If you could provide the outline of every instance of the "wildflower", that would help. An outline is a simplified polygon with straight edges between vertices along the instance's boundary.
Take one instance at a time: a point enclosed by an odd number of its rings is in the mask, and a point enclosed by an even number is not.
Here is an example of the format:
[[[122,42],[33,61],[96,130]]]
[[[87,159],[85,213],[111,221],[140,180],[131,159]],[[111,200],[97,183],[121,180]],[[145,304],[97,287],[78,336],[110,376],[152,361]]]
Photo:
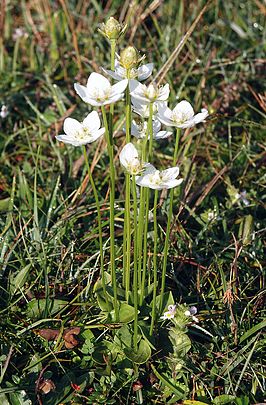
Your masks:
[[[162,317],[161,315],[161,319],[165,320],[174,318],[176,313],[176,305],[169,305],[168,307],[168,311],[166,311],[163,315]]]
[[[108,39],[111,40],[117,40],[120,36],[124,34],[127,28],[127,25],[120,24],[114,17],[110,17],[107,21],[106,23],[101,24],[101,28],[98,29],[100,33]]]
[[[152,73],[153,67],[153,63],[144,64],[137,68],[132,67],[132,68],[127,69],[123,67],[120,63],[118,59],[116,59],[115,62],[115,69],[114,71],[105,69],[103,67],[102,69],[105,73],[114,79],[119,81],[128,78],[130,82],[130,80],[137,78],[137,80],[142,81],[148,78]]]
[[[170,90],[169,87],[169,83],[164,86],[158,87],[157,85],[153,84],[152,83],[147,86],[140,83],[136,80],[131,80],[129,84],[130,88],[130,93],[133,98],[139,100],[143,103],[147,104],[152,103],[156,101],[165,101],[168,99]]]
[[[131,143],[127,143],[123,148],[119,156],[121,165],[122,165],[129,174],[134,175],[140,174],[143,170],[145,168],[149,168],[147,167],[152,166],[148,163],[144,163],[139,159],[138,152],[134,145]]]
[[[94,72],[89,76],[86,87],[77,83],[74,84],[74,88],[77,93],[85,102],[94,106],[100,106],[114,103],[122,98],[128,83],[128,79],[125,79],[112,86],[108,80],[102,75]]]
[[[169,168],[160,172],[160,171],[155,169],[151,164],[144,172],[142,175],[137,177],[136,182],[139,186],[146,187],[159,190],[164,189],[169,189],[177,186],[182,183],[183,179],[175,179],[179,174],[179,168],[175,167]]]
[[[202,109],[201,112],[195,115],[192,107],[190,103],[184,100],[180,101],[172,111],[166,106],[158,106],[158,117],[161,122],[166,125],[170,126],[174,126],[180,128],[190,128],[201,122],[203,122],[208,115],[207,109]]]
[[[199,322],[198,318],[193,315],[196,315],[197,313],[197,308],[194,306],[191,307],[187,310],[184,312],[184,315],[188,317],[192,317],[192,320],[197,323]]]
[[[135,113],[139,115],[143,118],[149,118],[149,104],[145,104],[138,100],[131,97],[132,109]],[[153,116],[156,116],[158,112],[158,108],[159,104],[164,105],[166,105],[166,102],[155,102],[152,104],[153,112]]]
[[[142,139],[146,137],[147,130],[148,124],[146,120],[142,123],[137,124],[135,120],[132,121],[131,130],[131,135],[132,135],[139,139]],[[154,120],[153,122],[152,120],[153,134],[153,138],[158,140],[159,139],[164,139],[169,137],[172,133],[173,132],[165,131],[161,131],[161,124],[158,120]]]
[[[3,105],[2,105],[0,113],[1,118],[3,118],[3,119],[7,117],[9,113],[7,106]]]
[[[89,113],[82,123],[81,123],[75,119],[71,118],[66,118],[64,122],[64,126],[63,126],[65,134],[56,136],[56,139],[65,143],[70,144],[74,146],[79,146],[94,142],[97,139],[104,134],[105,130],[104,128],[100,128],[100,119],[98,113],[95,111],[91,111],[93,112]]]
[[[250,202],[246,197],[247,197],[247,193],[246,190],[243,190],[243,191],[239,193],[237,192],[235,195],[235,197],[236,201],[241,202],[243,202],[244,205],[247,206],[251,203]]]

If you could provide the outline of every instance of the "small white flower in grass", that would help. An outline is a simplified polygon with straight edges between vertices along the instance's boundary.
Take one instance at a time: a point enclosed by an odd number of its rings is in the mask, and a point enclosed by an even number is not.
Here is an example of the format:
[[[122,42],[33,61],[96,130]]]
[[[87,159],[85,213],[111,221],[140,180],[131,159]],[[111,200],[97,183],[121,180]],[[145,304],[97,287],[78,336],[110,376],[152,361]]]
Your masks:
[[[132,98],[140,101],[145,104],[147,104],[160,101],[165,101],[168,99],[170,91],[169,86],[169,84],[159,87],[155,84],[152,83],[147,86],[142,84],[135,80],[131,80],[129,84],[130,92]]]
[[[169,305],[168,307],[168,311],[164,312],[163,316],[161,316],[161,319],[165,320],[174,318],[176,313],[176,305]]]
[[[74,146],[79,146],[94,142],[97,139],[104,134],[105,130],[104,128],[100,128],[100,119],[98,114],[96,111],[92,111],[92,112],[88,114],[86,118],[81,123],[75,119],[71,118],[67,118],[65,119],[63,127],[65,134],[60,135],[56,136],[56,139],[65,143],[70,144]]]
[[[127,143],[123,148],[121,152],[119,157],[120,161],[121,164],[128,173],[132,175],[136,175],[141,173],[144,169],[146,169],[151,166],[149,163],[142,162],[139,158],[137,149],[135,147],[132,143]]]
[[[148,78],[152,73],[153,67],[153,63],[144,64],[137,68],[132,68],[128,69],[128,71],[120,64],[118,59],[116,59],[115,62],[115,69],[114,71],[105,69],[103,67],[102,69],[105,73],[114,79],[119,81],[128,78],[129,80],[130,81],[137,78],[137,80],[142,81]]]
[[[125,79],[112,86],[107,78],[100,74],[94,72],[89,76],[86,87],[77,83],[74,84],[75,92],[81,97],[83,101],[91,105],[95,106],[99,106],[106,105],[114,103],[122,98],[128,83],[128,79]]]
[[[131,130],[131,135],[132,135],[139,139],[143,139],[146,138],[147,129],[148,125],[147,121],[142,122],[138,124],[137,124],[135,120],[132,121]],[[160,121],[156,120],[155,119],[152,123],[153,131],[153,139],[157,139],[156,140],[168,138],[172,133],[173,132],[165,131],[161,131],[161,125]]]
[[[201,122],[203,122],[208,115],[209,115],[207,109],[202,109],[201,112],[195,115],[194,111],[190,103],[184,100],[180,101],[173,110],[170,109],[166,106],[158,106],[158,119],[164,124],[170,126],[174,126],[180,128],[190,128]]]
[[[136,182],[139,186],[146,187],[159,190],[164,189],[169,189],[177,186],[182,183],[183,179],[175,179],[179,174],[179,168],[175,167],[169,168],[160,172],[160,171],[155,169],[151,164],[144,172],[142,175],[137,177]]]
[[[0,113],[1,118],[3,118],[3,119],[7,117],[9,113],[7,106],[3,105],[2,105]]]
[[[199,322],[198,318],[194,316],[197,314],[197,308],[194,306],[191,307],[187,310],[184,312],[184,315],[188,317],[192,317],[192,320],[197,323]]]

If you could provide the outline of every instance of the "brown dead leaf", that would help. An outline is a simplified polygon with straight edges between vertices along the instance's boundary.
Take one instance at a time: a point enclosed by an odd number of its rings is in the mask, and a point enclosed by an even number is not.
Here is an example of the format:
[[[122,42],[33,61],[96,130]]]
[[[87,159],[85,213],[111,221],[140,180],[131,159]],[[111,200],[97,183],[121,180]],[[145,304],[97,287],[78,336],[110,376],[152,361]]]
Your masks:
[[[42,379],[38,387],[38,390],[43,394],[48,394],[48,393],[56,388],[55,385],[52,380],[48,379]]]
[[[79,342],[75,336],[80,334],[80,327],[70,327],[72,328],[65,329],[62,336],[64,340],[65,346],[68,349],[72,349],[76,346],[77,346]],[[53,341],[57,339],[60,333],[60,329],[40,329],[35,332],[48,341]]]
[[[63,337],[65,341],[65,346],[67,349],[71,349],[78,345],[79,342],[78,341],[75,336],[76,334],[77,336],[80,332],[80,327],[73,327],[64,331],[63,336]]]
[[[53,341],[57,339],[60,332],[58,329],[41,329],[36,331],[39,335],[48,341]]]

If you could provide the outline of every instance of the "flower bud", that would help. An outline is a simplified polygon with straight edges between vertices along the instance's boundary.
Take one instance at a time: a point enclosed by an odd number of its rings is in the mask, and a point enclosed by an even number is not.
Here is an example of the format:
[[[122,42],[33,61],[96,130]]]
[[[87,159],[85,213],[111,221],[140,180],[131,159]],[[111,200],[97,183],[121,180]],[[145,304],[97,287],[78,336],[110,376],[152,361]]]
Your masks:
[[[133,46],[129,46],[123,50],[120,55],[120,59],[119,61],[122,66],[126,69],[130,69],[135,67],[136,66],[137,66],[139,59],[138,51]]]
[[[155,85],[151,83],[147,88],[147,96],[151,101],[156,99],[156,98],[158,94],[158,87]]]
[[[99,29],[99,30],[103,36],[104,35],[107,39],[112,40],[117,40],[125,31],[127,27],[126,25],[124,26],[117,21],[114,17],[110,17],[107,21],[106,23],[101,24],[101,29]]]

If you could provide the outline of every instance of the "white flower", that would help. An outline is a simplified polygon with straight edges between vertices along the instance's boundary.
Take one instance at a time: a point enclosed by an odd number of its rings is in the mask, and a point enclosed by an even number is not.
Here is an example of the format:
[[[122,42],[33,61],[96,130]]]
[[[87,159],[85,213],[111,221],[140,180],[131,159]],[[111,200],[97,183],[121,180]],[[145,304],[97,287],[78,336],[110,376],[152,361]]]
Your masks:
[[[98,113],[95,111],[91,111],[93,112],[89,113],[82,123],[81,123],[75,119],[71,118],[67,118],[65,119],[63,127],[65,134],[60,135],[56,136],[56,139],[65,143],[70,144],[74,146],[79,146],[94,142],[97,139],[104,134],[105,130],[104,128],[100,128],[100,119]]]
[[[142,118],[147,119],[149,118],[149,104],[145,104],[139,100],[132,98],[131,97],[132,109],[136,114],[137,114],[141,116]],[[153,110],[153,116],[156,116],[158,112],[158,108],[159,104],[163,107],[164,105],[168,105],[167,104],[166,102],[154,102],[152,106]]]
[[[131,130],[131,135],[132,135],[139,139],[142,139],[146,137],[147,129],[148,125],[147,121],[137,124],[135,120],[132,121]],[[158,120],[154,120],[152,123],[153,131],[153,139],[163,139],[168,138],[171,134],[172,136],[172,132],[166,131],[161,131],[161,124]]]
[[[176,313],[176,305],[169,305],[168,307],[168,311],[166,311],[163,315],[162,317],[161,315],[161,319],[165,320],[174,318]]]
[[[236,201],[243,202],[244,205],[247,206],[250,204],[249,200],[245,197],[247,197],[247,193],[246,190],[243,190],[243,191],[239,193],[237,192],[235,195],[235,197]]]
[[[194,306],[190,307],[188,310],[187,309],[184,313],[185,316],[190,317],[191,317],[193,321],[197,323],[199,322],[198,318],[193,315],[197,314],[197,308]]]
[[[145,171],[142,175],[137,177],[136,182],[139,186],[146,187],[159,190],[164,189],[169,189],[177,186],[182,183],[183,179],[175,179],[179,174],[179,168],[175,167],[169,168],[160,172],[160,171],[155,169],[151,164]]]
[[[121,165],[123,166],[126,171],[132,175],[136,175],[142,173],[143,169],[147,168],[151,166],[149,163],[142,162],[139,158],[137,149],[135,147],[132,143],[127,143],[123,148],[121,152],[119,157]]]
[[[128,83],[128,79],[125,79],[112,86],[108,80],[102,75],[94,72],[89,76],[86,87],[77,83],[74,84],[75,90],[82,100],[91,105],[96,106],[100,106],[114,103],[122,98]]]
[[[180,101],[172,111],[166,106],[158,106],[158,117],[161,122],[166,125],[170,126],[174,126],[180,128],[190,128],[201,122],[203,122],[208,115],[207,109],[202,109],[201,112],[195,115],[192,107],[190,103],[184,100]]]
[[[146,104],[152,103],[156,101],[165,101],[168,99],[170,90],[169,87],[169,83],[164,86],[159,87],[156,85],[152,83],[147,86],[142,84],[135,80],[131,80],[129,84],[130,89],[130,93],[132,97]]]
[[[131,80],[137,78],[137,80],[142,81],[148,78],[152,73],[153,67],[153,63],[144,64],[137,68],[132,68],[128,70],[128,76],[130,77],[127,77],[127,71],[124,67],[120,65],[120,64],[117,58],[115,61],[115,69],[114,71],[105,69],[103,67],[102,69],[105,73],[114,79],[119,81],[128,78]]]
[[[2,105],[0,113],[1,118],[3,118],[3,119],[7,117],[9,113],[7,106],[3,105]]]

